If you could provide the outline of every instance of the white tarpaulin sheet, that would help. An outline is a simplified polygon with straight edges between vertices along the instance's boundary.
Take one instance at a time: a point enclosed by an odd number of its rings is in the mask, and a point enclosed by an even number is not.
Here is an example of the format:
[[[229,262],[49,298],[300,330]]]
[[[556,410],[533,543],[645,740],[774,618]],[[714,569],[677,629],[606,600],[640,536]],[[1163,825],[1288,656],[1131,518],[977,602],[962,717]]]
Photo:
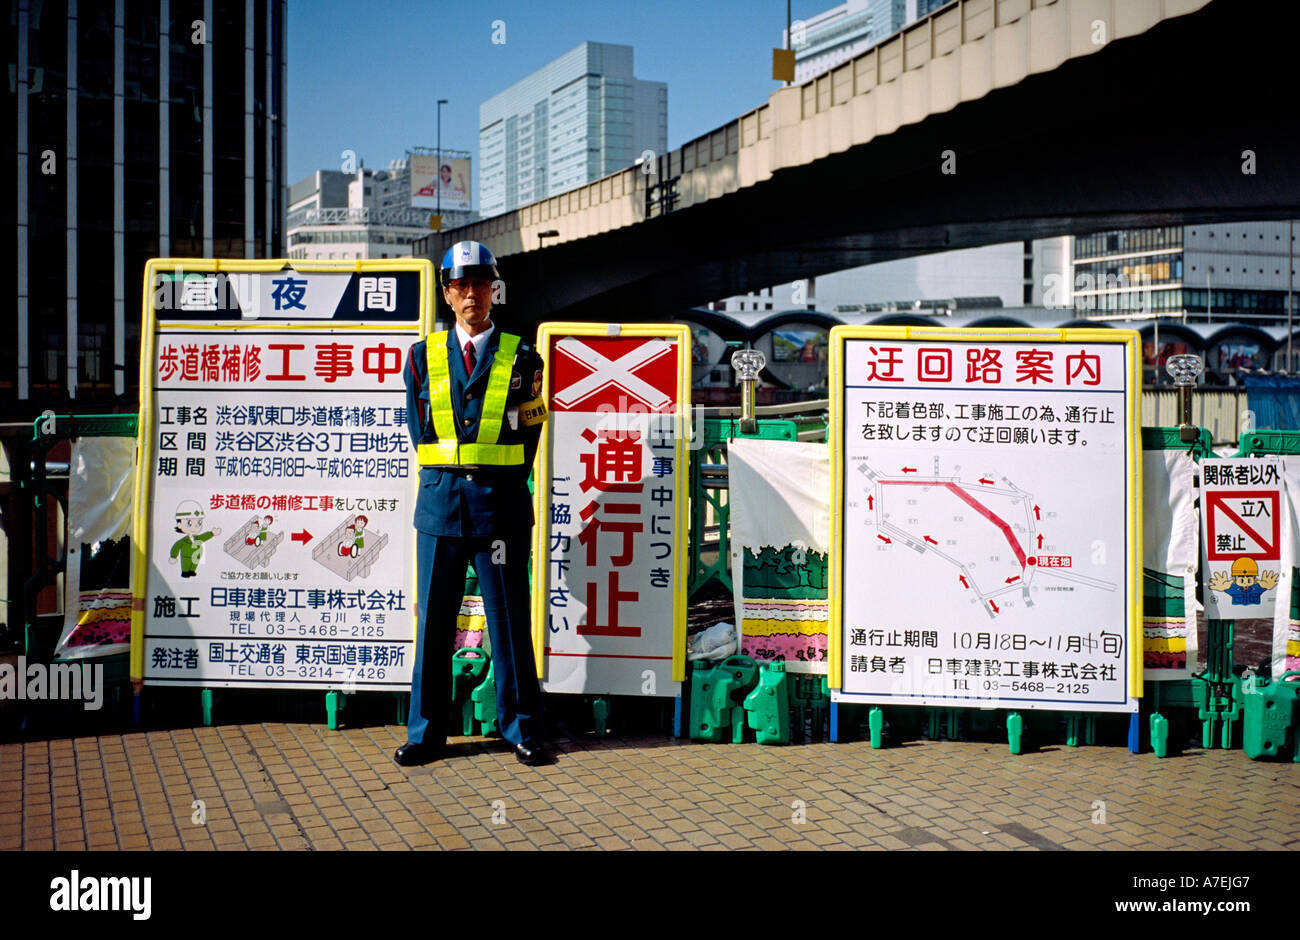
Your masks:
[[[1300,621],[1293,616],[1293,588],[1296,568],[1300,563],[1300,508],[1300,457],[1286,456],[1280,458],[1283,466],[1284,498],[1288,509],[1282,514],[1283,526],[1281,572],[1274,609],[1274,624],[1271,660],[1273,677],[1278,679],[1284,672],[1300,670]]]
[[[129,535],[132,522],[135,438],[89,437],[73,441],[69,475],[67,559],[65,582],[65,626],[54,655],[58,658],[75,659],[124,653],[129,650],[131,606],[131,547]]]
[[[1144,679],[1186,679],[1197,666],[1197,623],[1196,574],[1199,561],[1199,521],[1195,503],[1195,463],[1190,453],[1174,450],[1143,452],[1143,560],[1148,594],[1157,587],[1167,606],[1164,612],[1148,609],[1144,611],[1143,634]],[[1181,592],[1182,616],[1177,616],[1174,596]]]
[[[746,598],[745,561],[753,562],[765,549],[784,550],[792,548],[791,565],[802,564],[824,576],[830,536],[830,507],[829,451],[826,444],[748,439],[735,439],[728,444],[728,459],[732,581],[740,650],[760,660],[783,659],[791,672],[825,672],[828,634],[828,606],[824,590],[816,596],[760,596],[770,592],[750,584]],[[814,592],[797,590],[780,593],[806,595]]]

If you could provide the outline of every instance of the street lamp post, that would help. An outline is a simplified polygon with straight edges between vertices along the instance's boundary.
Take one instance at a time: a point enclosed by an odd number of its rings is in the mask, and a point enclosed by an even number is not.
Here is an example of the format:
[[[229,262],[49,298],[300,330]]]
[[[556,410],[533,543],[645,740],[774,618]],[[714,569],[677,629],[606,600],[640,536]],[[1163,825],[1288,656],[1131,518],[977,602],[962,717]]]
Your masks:
[[[786,41],[786,50],[792,50],[793,44],[791,33],[791,0],[787,0],[787,18]],[[792,84],[788,80],[785,85],[788,87]]]
[[[755,413],[755,385],[766,362],[765,356],[760,350],[745,348],[734,351],[731,357],[731,365],[736,374],[736,379],[741,388],[741,411],[740,430],[742,434],[752,434],[757,432],[757,421]]]
[[[1198,439],[1198,429],[1192,423],[1192,391],[1198,377],[1203,370],[1204,364],[1199,356],[1191,354],[1180,354],[1169,357],[1166,368],[1179,390],[1180,406],[1180,440],[1186,444],[1193,444]]]
[[[440,207],[441,191],[441,147],[440,143],[441,135],[441,107],[448,103],[448,99],[438,99],[436,104],[437,116],[436,147],[437,154],[435,171],[436,203],[435,213],[439,219],[439,230],[441,230],[441,211]]]
[[[1287,356],[1285,373],[1289,375],[1293,366],[1292,350],[1294,275],[1294,220],[1288,220],[1288,281],[1287,304]]]

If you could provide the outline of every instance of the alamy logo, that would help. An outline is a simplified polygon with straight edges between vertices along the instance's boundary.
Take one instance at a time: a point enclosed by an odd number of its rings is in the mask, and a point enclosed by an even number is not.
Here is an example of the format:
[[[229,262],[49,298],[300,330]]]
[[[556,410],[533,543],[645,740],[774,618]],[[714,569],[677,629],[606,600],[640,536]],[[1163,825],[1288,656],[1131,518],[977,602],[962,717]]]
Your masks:
[[[73,869],[68,877],[55,877],[50,884],[51,889],[50,908],[55,911],[131,911],[134,920],[149,920],[151,913],[151,876],[138,877],[80,876],[79,870]]]
[[[99,710],[103,703],[103,665],[83,663],[27,663],[26,656],[19,656],[16,666],[10,663],[0,663],[0,699],[35,700],[83,700],[85,710]]]

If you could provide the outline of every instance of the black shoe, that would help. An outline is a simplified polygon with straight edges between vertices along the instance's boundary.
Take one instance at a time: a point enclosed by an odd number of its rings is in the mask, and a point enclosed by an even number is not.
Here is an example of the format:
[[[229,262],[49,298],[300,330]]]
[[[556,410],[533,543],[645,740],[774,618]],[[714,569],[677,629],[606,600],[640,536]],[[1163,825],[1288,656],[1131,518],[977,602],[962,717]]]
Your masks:
[[[539,766],[551,763],[549,756],[540,743],[521,744],[514,745],[514,750],[518,761],[522,764],[528,766]]]
[[[434,745],[423,743],[414,743],[409,741],[395,750],[394,759],[399,766],[417,766],[432,762],[442,756],[442,749]]]

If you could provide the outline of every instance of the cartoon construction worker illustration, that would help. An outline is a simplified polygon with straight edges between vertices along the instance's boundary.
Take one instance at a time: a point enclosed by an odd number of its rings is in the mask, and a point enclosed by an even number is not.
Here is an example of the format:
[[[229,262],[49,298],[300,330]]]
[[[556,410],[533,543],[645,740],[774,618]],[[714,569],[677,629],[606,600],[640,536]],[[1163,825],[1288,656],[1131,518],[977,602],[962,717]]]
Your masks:
[[[359,557],[364,547],[364,541],[365,527],[368,523],[368,517],[359,513],[352,524],[347,527],[344,541],[339,543],[339,556]]]
[[[176,523],[175,530],[183,536],[173,544],[168,563],[175,564],[179,560],[182,578],[195,577],[203,552],[203,543],[221,533],[220,527],[204,532],[204,512],[195,500],[185,500],[178,504],[175,515]]]
[[[255,517],[252,521],[258,524],[259,528],[255,534],[251,534],[246,537],[246,544],[262,546],[266,542],[268,535],[268,530],[274,521],[272,515],[266,515],[259,521]]]
[[[1214,573],[1209,586],[1213,590],[1226,593],[1231,597],[1233,605],[1259,605],[1264,593],[1277,585],[1279,577],[1278,572],[1268,571],[1259,572],[1257,561],[1248,557],[1239,557],[1232,564],[1231,572],[1219,571]]]

